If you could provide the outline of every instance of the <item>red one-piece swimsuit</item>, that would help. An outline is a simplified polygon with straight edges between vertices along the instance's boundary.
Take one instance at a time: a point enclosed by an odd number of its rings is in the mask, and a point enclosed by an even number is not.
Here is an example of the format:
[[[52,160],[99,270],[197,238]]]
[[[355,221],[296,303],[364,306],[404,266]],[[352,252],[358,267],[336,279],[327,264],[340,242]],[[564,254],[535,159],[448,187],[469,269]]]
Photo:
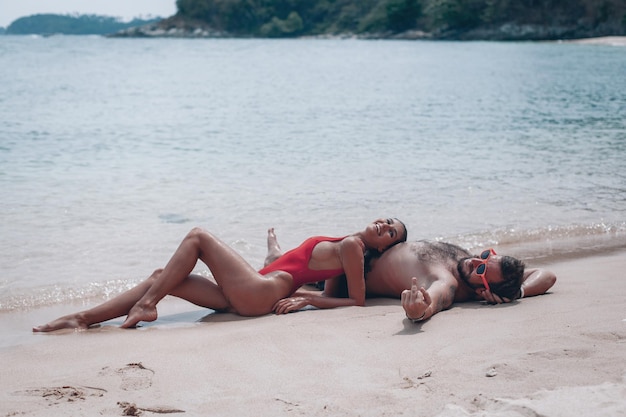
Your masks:
[[[258,272],[264,275],[276,271],[285,271],[292,275],[293,279],[293,285],[292,292],[296,290],[302,285],[313,282],[322,281],[342,275],[344,272],[343,268],[326,270],[313,270],[308,267],[314,247],[321,242],[334,242],[343,240],[345,237],[336,238],[320,236],[316,236],[307,239],[299,246],[285,253],[276,260],[260,270]]]

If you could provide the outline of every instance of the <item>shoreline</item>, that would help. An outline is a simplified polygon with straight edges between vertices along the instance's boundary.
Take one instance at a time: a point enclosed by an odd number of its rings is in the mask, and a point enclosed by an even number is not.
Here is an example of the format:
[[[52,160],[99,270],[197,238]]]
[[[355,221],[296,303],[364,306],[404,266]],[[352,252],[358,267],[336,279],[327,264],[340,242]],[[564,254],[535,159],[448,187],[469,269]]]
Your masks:
[[[510,255],[518,258],[526,262],[528,267],[540,267],[552,264],[591,257],[611,255],[621,251],[626,247],[626,234],[622,233],[609,233],[611,234],[596,235],[592,234],[578,236],[574,238],[568,237],[550,239],[524,242],[520,243],[503,243],[495,246],[498,253]]]
[[[120,38],[166,38],[189,39],[265,39],[269,40],[286,39],[354,40],[388,40],[448,42],[517,42],[558,43],[626,47],[626,36],[619,35],[613,36],[603,36],[578,38],[548,39],[538,39],[515,38],[505,39],[497,37],[480,37],[472,38],[436,37],[420,31],[413,31],[409,33],[390,36],[376,35],[362,35],[348,34],[305,36],[290,38],[268,38],[233,36],[219,32],[200,32],[192,31],[188,33],[158,30],[142,33],[119,33],[103,35],[96,35],[111,39]],[[23,35],[6,35],[0,34],[0,36],[36,36],[40,37],[63,36],[95,36],[90,34],[84,35],[66,35],[62,34],[46,35],[37,34]],[[132,28],[138,30],[142,28]]]
[[[507,23],[492,27],[480,27],[464,31],[457,30],[438,32],[428,32],[418,29],[410,29],[400,33],[388,32],[379,32],[357,33],[347,32],[278,37],[261,37],[249,35],[237,35],[221,30],[216,30],[204,21],[183,17],[177,14],[156,22],[126,29],[103,36],[114,38],[184,38],[207,39],[348,39],[375,40],[405,40],[410,41],[421,40],[444,41],[493,41],[516,42],[525,41],[548,42],[571,42],[578,43],[582,40],[589,39],[595,39],[591,43],[596,44],[625,46],[626,35],[607,35],[608,31],[584,30],[578,27],[556,27],[526,24]]]
[[[578,415],[612,416],[626,412],[626,366],[623,354],[626,341],[626,317],[624,311],[626,249],[574,259],[548,262],[543,266],[557,273],[558,282],[549,294],[499,306],[489,306],[478,303],[461,303],[419,325],[404,320],[398,300],[368,300],[368,306],[304,312],[285,315],[244,318],[229,314],[207,314],[207,310],[166,300],[158,321],[135,331],[116,328],[120,321],[84,332],[31,335],[30,327],[22,328],[16,345],[2,347],[1,364],[7,376],[0,385],[0,412],[4,415],[81,415],[88,412],[111,416],[137,411],[169,412],[184,411],[190,415],[257,415],[277,416],[299,414],[318,416],[379,415],[488,416],[492,415],[518,417],[531,411],[548,417]],[[3,318],[16,324],[43,314],[43,310],[26,313],[6,313]]]
[[[491,246],[499,254],[513,256],[525,262],[528,267],[542,267],[551,263],[584,258],[591,256],[609,255],[626,247],[626,233],[620,229],[610,232],[587,231],[582,228],[575,231],[569,230],[558,231],[548,238],[543,232],[533,239],[531,231],[527,234],[499,235],[483,234],[445,238],[431,238],[426,240],[449,242],[461,246],[473,254]],[[14,313],[31,314],[36,310],[49,309],[54,312],[58,307],[63,312],[63,306],[73,306],[73,310],[79,310],[103,302],[137,284],[141,280],[128,278],[97,282],[85,282],[69,288],[52,284],[48,287],[31,287],[17,288],[0,298],[0,325],[5,315]],[[202,265],[195,272],[211,276],[207,268]],[[55,317],[67,313],[57,314],[52,313]],[[567,235],[574,232],[575,236]]]

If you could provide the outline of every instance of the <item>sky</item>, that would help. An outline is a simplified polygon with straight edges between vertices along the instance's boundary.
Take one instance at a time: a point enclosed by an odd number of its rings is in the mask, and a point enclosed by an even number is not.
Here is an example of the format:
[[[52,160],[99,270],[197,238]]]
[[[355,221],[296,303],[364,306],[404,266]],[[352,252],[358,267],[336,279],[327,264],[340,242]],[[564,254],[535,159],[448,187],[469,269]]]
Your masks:
[[[30,15],[47,13],[58,14],[91,14],[120,17],[127,21],[135,17],[157,17],[168,17],[176,14],[176,0],[0,0],[0,27],[7,27],[16,19]]]

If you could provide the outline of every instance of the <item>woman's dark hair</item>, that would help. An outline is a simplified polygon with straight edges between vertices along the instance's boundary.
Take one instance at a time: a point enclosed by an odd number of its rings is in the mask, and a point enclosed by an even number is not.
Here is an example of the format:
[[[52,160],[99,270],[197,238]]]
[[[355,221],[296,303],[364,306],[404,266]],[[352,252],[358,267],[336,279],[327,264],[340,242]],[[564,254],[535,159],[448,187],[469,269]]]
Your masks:
[[[404,228],[404,235],[400,241],[396,242],[396,244],[402,242],[406,242],[408,237],[408,229],[405,224],[405,223],[400,220],[397,218],[394,219],[399,222]],[[393,246],[392,244],[390,247]]]
[[[500,264],[503,280],[501,283],[490,283],[491,292],[496,294],[501,297],[505,297],[510,299],[514,299],[518,296],[523,279],[525,265],[521,260],[508,256],[502,256]]]

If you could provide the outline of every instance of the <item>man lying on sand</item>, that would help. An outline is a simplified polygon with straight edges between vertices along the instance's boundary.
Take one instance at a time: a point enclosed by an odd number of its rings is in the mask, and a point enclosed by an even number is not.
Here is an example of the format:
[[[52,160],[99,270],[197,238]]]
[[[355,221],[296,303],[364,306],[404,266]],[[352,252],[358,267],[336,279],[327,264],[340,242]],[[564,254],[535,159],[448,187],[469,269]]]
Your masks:
[[[439,312],[448,308],[455,302],[485,300],[491,303],[509,302],[513,299],[543,294],[556,283],[556,276],[552,272],[538,268],[525,270],[524,263],[514,257],[497,255],[492,249],[485,250],[478,256],[473,256],[467,251],[455,245],[441,242],[417,241],[400,243],[392,247],[377,258],[369,260],[366,266],[366,285],[367,297],[383,297],[400,298],[407,317],[414,322],[426,320]],[[341,277],[325,281],[324,294],[331,297],[337,297],[346,294],[345,278]],[[281,251],[274,233],[271,228],[268,234],[268,262],[281,255]],[[297,292],[291,297],[299,297]]]

